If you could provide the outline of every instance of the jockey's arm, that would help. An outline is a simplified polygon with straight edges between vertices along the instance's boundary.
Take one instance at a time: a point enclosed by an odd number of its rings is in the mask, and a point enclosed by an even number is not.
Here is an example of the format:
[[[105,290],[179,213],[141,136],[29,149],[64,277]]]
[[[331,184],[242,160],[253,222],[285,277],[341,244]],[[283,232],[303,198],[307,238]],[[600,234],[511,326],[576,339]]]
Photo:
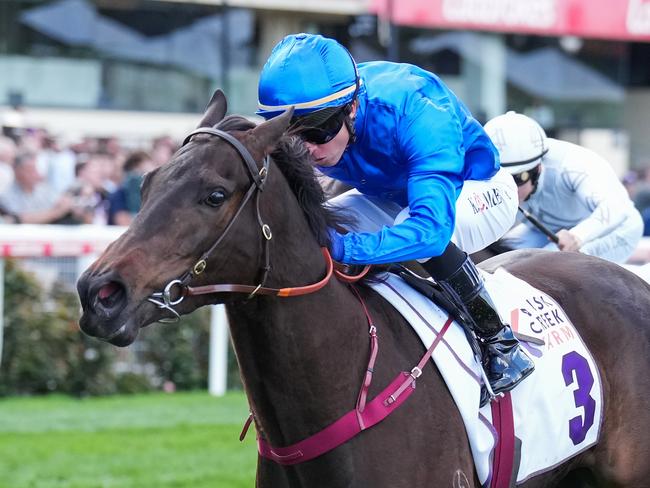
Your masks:
[[[376,264],[396,262],[439,256],[445,249],[451,238],[455,223],[456,199],[463,182],[464,152],[462,131],[455,115],[432,105],[422,103],[397,126],[400,152],[398,164],[408,165],[408,200],[410,215],[406,220],[392,227],[385,227],[377,233],[349,233],[342,237],[344,248],[342,262],[350,264]]]
[[[594,166],[594,171],[585,173],[567,172],[564,177],[575,192],[575,197],[581,200],[587,208],[591,210],[591,214],[575,226],[569,230],[577,239],[583,245],[611,231],[624,222],[629,210],[633,205],[622,186],[617,179],[606,178],[596,172],[598,167]]]

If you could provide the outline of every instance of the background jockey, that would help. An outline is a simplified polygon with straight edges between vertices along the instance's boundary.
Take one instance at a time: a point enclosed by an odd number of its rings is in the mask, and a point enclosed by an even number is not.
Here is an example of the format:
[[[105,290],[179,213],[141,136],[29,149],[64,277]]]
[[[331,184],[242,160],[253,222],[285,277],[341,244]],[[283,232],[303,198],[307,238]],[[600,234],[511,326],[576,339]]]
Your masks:
[[[291,107],[295,109],[291,129],[303,139],[320,171],[355,188],[330,201],[353,215],[359,222],[345,236],[332,231],[331,253],[337,261],[353,264],[389,263],[417,259],[453,301],[472,317],[471,326],[484,347],[484,366],[494,392],[507,391],[532,372],[534,366],[515,338],[509,326],[502,323],[483,284],[482,278],[467,255],[483,248],[502,236],[514,222],[517,210],[516,186],[507,171],[500,170],[497,152],[482,128],[465,107],[437,76],[412,65],[383,62],[355,63],[350,53],[338,42],[318,35],[298,34],[285,37],[273,50],[261,73],[259,85],[259,114],[268,119],[278,115]]]
[[[507,248],[543,248],[567,251],[578,251],[620,263],[625,262],[635,249],[643,233],[643,221],[624,187],[608,162],[590,150],[568,142],[547,138],[541,126],[531,118],[514,112],[510,112],[491,119],[484,128],[499,151],[502,166],[513,174],[518,187],[519,200],[541,223],[557,234],[559,241],[557,245],[523,218],[499,241]]]

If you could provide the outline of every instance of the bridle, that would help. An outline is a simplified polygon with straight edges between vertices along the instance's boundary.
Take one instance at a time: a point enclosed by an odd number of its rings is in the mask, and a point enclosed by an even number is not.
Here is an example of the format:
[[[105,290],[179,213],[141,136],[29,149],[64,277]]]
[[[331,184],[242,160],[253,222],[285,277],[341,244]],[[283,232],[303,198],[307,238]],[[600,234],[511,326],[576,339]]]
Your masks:
[[[173,307],[181,303],[185,296],[224,292],[238,292],[249,293],[248,298],[261,294],[287,297],[312,293],[324,287],[335,273],[343,282],[352,283],[362,278],[370,270],[368,265],[358,276],[349,276],[335,269],[332,259],[326,247],[322,249],[327,265],[326,276],[317,283],[300,287],[276,289],[263,287],[270,270],[269,246],[272,236],[271,229],[261,218],[259,203],[268,173],[270,160],[267,154],[260,170],[247,149],[237,140],[226,132],[212,128],[199,128],[189,134],[182,145],[187,144],[194,135],[203,133],[219,137],[234,147],[246,165],[252,182],[237,210],[223,232],[192,268],[184,273],[180,278],[170,281],[161,292],[154,293],[148,300],[156,305],[173,313],[174,318],[159,321],[176,321],[181,317]],[[295,464],[315,458],[331,450],[384,419],[404,402],[414,392],[416,379],[422,374],[425,365],[453,320],[450,315],[441,331],[415,367],[409,372],[400,372],[390,385],[372,400],[367,402],[367,396],[372,382],[374,367],[378,352],[378,341],[377,332],[364,301],[359,292],[352,288],[363,309],[369,327],[370,347],[370,356],[355,408],[326,428],[293,445],[279,448],[271,446],[262,436],[258,436],[258,450],[261,456],[281,464]],[[261,280],[258,286],[230,284],[219,284],[196,287],[188,286],[191,280],[205,271],[208,259],[229,231],[247,203],[255,195],[257,219],[264,239],[264,264],[261,269]],[[244,427],[240,439],[244,436],[253,418],[252,412]],[[180,288],[179,298],[173,299],[171,293],[175,285]]]
[[[173,318],[161,318],[159,322],[177,322],[181,315],[173,308],[183,301],[185,297],[224,292],[247,293],[249,299],[258,294],[285,297],[303,295],[312,293],[324,287],[335,272],[340,279],[349,282],[356,281],[367,273],[369,266],[359,275],[351,277],[334,270],[334,264],[327,248],[322,249],[327,266],[326,276],[316,283],[300,287],[282,288],[269,288],[264,286],[271,269],[269,248],[272,237],[271,227],[262,220],[260,209],[260,195],[264,188],[268,174],[270,162],[269,155],[265,156],[260,169],[248,150],[235,137],[221,130],[207,127],[201,127],[191,132],[184,140],[183,146],[189,143],[193,136],[200,134],[213,135],[229,143],[237,152],[245,164],[252,182],[233,216],[221,234],[212,245],[191,268],[178,278],[170,281],[161,292],[154,292],[147,300],[172,313]],[[256,217],[263,237],[263,264],[260,268],[260,278],[257,285],[225,284],[217,284],[194,287],[189,286],[190,282],[205,271],[209,258],[231,229],[246,205],[255,196]],[[175,299],[171,293],[178,287],[178,295]]]
[[[164,288],[162,292],[155,292],[147,299],[161,308],[173,313],[174,317],[160,320],[162,322],[175,322],[181,317],[173,307],[181,303],[187,295],[191,294],[189,284],[193,279],[203,273],[207,267],[207,262],[209,258],[231,229],[248,202],[255,196],[255,201],[257,220],[263,236],[263,247],[264,263],[260,270],[261,278],[257,287],[252,287],[251,296],[261,289],[267,278],[270,271],[269,252],[269,245],[272,238],[272,233],[269,225],[264,223],[261,217],[259,201],[259,197],[264,188],[269,169],[270,159],[268,155],[264,157],[263,163],[260,169],[248,150],[236,138],[224,131],[215,128],[201,127],[191,132],[184,140],[182,146],[187,145],[196,134],[206,134],[216,136],[230,144],[237,152],[243,161],[252,181],[237,210],[223,231],[208,250],[204,252],[196,263],[180,277],[169,282]],[[179,296],[174,299],[171,294],[175,286],[180,289]]]
[[[196,277],[203,273],[207,267],[207,261],[234,225],[247,203],[255,195],[255,203],[257,220],[263,236],[263,265],[260,270],[261,277],[258,286],[251,287],[250,298],[262,289],[270,271],[269,245],[272,238],[272,233],[269,225],[263,222],[260,211],[260,195],[264,188],[269,169],[270,159],[268,155],[264,157],[263,163],[260,169],[248,150],[234,137],[226,132],[214,128],[202,127],[191,132],[185,139],[182,146],[188,144],[194,135],[205,134],[216,136],[230,144],[237,152],[245,164],[247,170],[252,181],[237,210],[221,234],[208,250],[204,252],[196,263],[180,277],[169,282],[162,291],[154,293],[147,299],[156,305],[173,313],[174,317],[161,319],[162,322],[175,322],[181,317],[173,307],[181,303],[187,295],[200,293],[191,293],[189,283]],[[180,289],[179,296],[174,299],[171,294],[175,286]]]

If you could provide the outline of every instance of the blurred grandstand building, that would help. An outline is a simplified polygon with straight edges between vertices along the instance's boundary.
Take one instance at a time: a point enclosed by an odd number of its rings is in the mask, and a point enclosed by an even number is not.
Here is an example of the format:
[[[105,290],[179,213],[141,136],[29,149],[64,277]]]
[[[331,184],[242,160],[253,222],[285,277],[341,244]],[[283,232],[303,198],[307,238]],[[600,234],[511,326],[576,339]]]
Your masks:
[[[650,139],[645,134],[650,104],[650,1],[646,0],[348,0],[142,0],[3,0],[0,4],[0,112],[7,113],[6,120],[20,120],[21,125],[38,125],[69,141],[84,136],[113,136],[126,140],[168,135],[178,138],[192,128],[214,88],[221,87],[228,95],[231,112],[254,114],[258,73],[272,46],[287,33],[299,31],[317,32],[337,38],[349,47],[358,62],[385,58],[418,64],[437,73],[449,83],[479,119],[486,119],[511,108],[534,116],[549,132],[593,147],[613,163],[621,176],[626,168],[638,166],[650,156]]]

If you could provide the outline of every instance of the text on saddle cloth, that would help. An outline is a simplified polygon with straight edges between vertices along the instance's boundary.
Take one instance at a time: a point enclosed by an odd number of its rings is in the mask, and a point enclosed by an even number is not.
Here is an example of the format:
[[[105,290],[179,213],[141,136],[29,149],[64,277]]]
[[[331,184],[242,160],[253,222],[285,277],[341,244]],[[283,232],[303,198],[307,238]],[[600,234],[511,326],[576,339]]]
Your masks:
[[[521,337],[530,337],[530,341],[522,341],[523,346],[535,363],[535,371],[511,392],[515,436],[521,448],[517,470],[517,483],[545,471],[596,443],[600,432],[602,412],[602,383],[594,360],[574,326],[559,305],[548,295],[501,269],[493,274],[482,272],[486,286],[502,318]],[[481,373],[462,327],[455,322],[432,357],[446,382],[464,421],[479,478],[482,484],[488,483],[492,475],[491,461],[497,443],[489,404],[479,409]],[[369,284],[386,299],[407,319],[426,347],[433,341],[448,314],[396,275],[387,274],[384,280]]]

